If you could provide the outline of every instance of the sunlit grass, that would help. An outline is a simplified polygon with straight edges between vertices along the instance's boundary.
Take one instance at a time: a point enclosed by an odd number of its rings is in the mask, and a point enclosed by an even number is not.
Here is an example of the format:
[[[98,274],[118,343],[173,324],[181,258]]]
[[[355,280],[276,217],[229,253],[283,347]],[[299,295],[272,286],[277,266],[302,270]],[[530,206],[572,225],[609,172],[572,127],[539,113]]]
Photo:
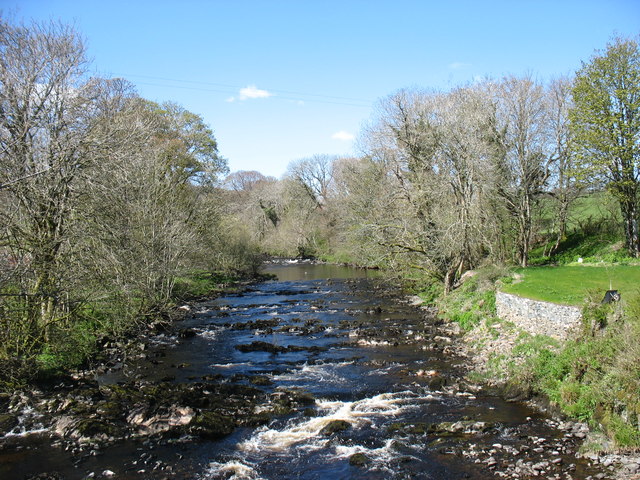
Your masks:
[[[531,267],[515,271],[517,279],[512,283],[503,285],[501,290],[507,293],[511,293],[531,299],[570,305],[581,305],[591,291],[601,291],[604,298],[605,292],[611,288],[619,291],[623,297],[636,293],[640,288],[640,266],[619,265],[605,266],[586,266]]]

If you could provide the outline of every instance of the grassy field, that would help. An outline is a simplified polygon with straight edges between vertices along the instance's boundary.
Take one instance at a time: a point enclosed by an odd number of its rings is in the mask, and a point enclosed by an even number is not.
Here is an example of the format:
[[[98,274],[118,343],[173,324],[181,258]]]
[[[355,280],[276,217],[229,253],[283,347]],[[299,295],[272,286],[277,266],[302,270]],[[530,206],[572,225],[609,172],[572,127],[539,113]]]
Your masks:
[[[611,287],[620,292],[623,297],[636,293],[640,290],[640,266],[619,265],[605,266],[586,266],[531,267],[516,270],[517,279],[510,284],[503,284],[502,291],[533,299],[568,305],[581,305],[592,291],[600,292],[603,298],[606,291]]]

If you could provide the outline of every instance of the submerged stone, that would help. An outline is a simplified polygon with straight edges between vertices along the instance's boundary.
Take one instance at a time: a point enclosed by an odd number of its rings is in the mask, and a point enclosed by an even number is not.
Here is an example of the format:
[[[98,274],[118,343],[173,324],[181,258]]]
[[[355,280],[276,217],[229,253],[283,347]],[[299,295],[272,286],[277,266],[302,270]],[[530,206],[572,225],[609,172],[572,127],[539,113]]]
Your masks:
[[[351,424],[344,420],[333,420],[326,425],[320,430],[320,434],[325,436],[329,436],[335,433],[341,432],[351,428]]]
[[[436,376],[429,380],[428,385],[429,389],[433,391],[438,391],[442,390],[442,388],[446,386],[448,382],[446,378],[441,376]]]
[[[18,425],[19,421],[17,415],[7,414],[0,414],[0,435],[8,432]]]
[[[444,422],[431,424],[428,429],[428,433],[435,435],[460,434],[475,434],[488,431],[492,426],[486,422],[477,422],[465,420],[462,420],[457,422]]]
[[[269,386],[273,384],[273,382],[268,376],[262,375],[256,375],[249,377],[249,382],[254,385],[261,386]]]
[[[271,353],[275,354],[279,353],[283,353],[287,351],[287,348],[279,345],[275,345],[267,342],[259,341],[255,341],[250,344],[240,344],[235,346],[236,349],[244,353],[255,351],[262,351]]]
[[[366,465],[369,461],[369,459],[365,454],[361,453],[357,453],[352,455],[349,457],[349,464],[353,466],[361,467]]]
[[[420,435],[425,434],[429,430],[430,426],[428,423],[420,422],[413,423],[399,422],[393,422],[387,429],[390,433],[399,432],[403,432],[403,433]]]
[[[230,434],[234,431],[236,425],[234,419],[228,416],[224,416],[214,412],[201,412],[189,423],[189,432],[205,439],[218,439]]]

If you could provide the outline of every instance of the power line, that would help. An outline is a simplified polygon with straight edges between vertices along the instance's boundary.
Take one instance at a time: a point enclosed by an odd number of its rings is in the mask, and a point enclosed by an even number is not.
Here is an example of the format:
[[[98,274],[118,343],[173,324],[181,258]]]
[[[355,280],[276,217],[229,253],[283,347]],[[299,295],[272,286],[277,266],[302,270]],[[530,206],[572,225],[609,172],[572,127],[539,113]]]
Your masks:
[[[134,82],[141,85],[154,86],[168,88],[177,88],[189,90],[202,91],[232,94],[245,87],[234,85],[210,82],[174,79],[163,77],[159,77],[144,75],[117,73],[113,76],[144,78],[161,81],[218,87],[222,87],[226,90],[193,86],[179,85],[170,85],[157,83],[143,82]],[[275,89],[268,89],[269,92],[282,93],[293,95],[297,95],[301,97],[290,97],[279,95],[273,95],[276,97],[282,99],[298,101],[302,100],[311,102],[351,106],[365,108],[369,108],[373,102],[369,100],[359,99],[348,97],[332,96],[328,95],[297,92]],[[305,97],[315,97],[327,99],[347,100],[347,102],[314,99]]]

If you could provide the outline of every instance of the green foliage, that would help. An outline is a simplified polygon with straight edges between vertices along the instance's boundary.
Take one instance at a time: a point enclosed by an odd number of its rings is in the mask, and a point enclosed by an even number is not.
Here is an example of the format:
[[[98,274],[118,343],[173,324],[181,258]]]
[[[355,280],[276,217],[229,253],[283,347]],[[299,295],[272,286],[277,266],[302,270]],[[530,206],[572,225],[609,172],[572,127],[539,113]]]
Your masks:
[[[441,282],[435,281],[431,281],[418,290],[416,293],[425,303],[429,304],[433,304],[437,299],[441,297],[443,293],[443,286]]]
[[[610,412],[607,413],[603,420],[606,426],[606,430],[610,437],[614,440],[616,445],[621,448],[632,448],[637,449],[640,445],[640,431],[637,426],[627,420],[623,419],[621,415]]]
[[[573,263],[582,258],[585,263],[610,262],[629,263],[632,259],[624,248],[624,233],[621,227],[622,222],[619,206],[614,198],[606,191],[597,191],[578,198],[571,204],[567,221],[567,232],[560,242],[557,251],[551,253],[556,241],[556,233],[549,231],[541,231],[541,241],[532,249],[529,265],[536,266],[549,264],[562,265]],[[550,215],[550,208],[545,205],[551,200],[547,199],[541,205],[545,224],[551,224],[554,220]]]
[[[637,222],[639,179],[637,174],[640,165],[640,50],[637,41],[632,39],[615,38],[607,47],[606,51],[596,55],[577,72],[573,90],[574,107],[570,113],[571,126],[575,141],[580,169],[579,174],[586,181],[605,181],[609,190],[619,201],[623,218],[626,244],[631,256],[638,257],[640,253]]]
[[[238,277],[229,273],[221,272],[198,271],[177,278],[174,288],[174,297],[178,300],[183,300],[191,298],[197,298],[215,294],[219,292],[225,287],[238,281]]]
[[[491,266],[476,270],[473,275],[466,279],[462,285],[445,296],[441,296],[436,303],[443,317],[458,323],[464,331],[468,331],[479,325],[482,321],[495,318],[496,313],[495,282],[507,273],[507,269]]]

